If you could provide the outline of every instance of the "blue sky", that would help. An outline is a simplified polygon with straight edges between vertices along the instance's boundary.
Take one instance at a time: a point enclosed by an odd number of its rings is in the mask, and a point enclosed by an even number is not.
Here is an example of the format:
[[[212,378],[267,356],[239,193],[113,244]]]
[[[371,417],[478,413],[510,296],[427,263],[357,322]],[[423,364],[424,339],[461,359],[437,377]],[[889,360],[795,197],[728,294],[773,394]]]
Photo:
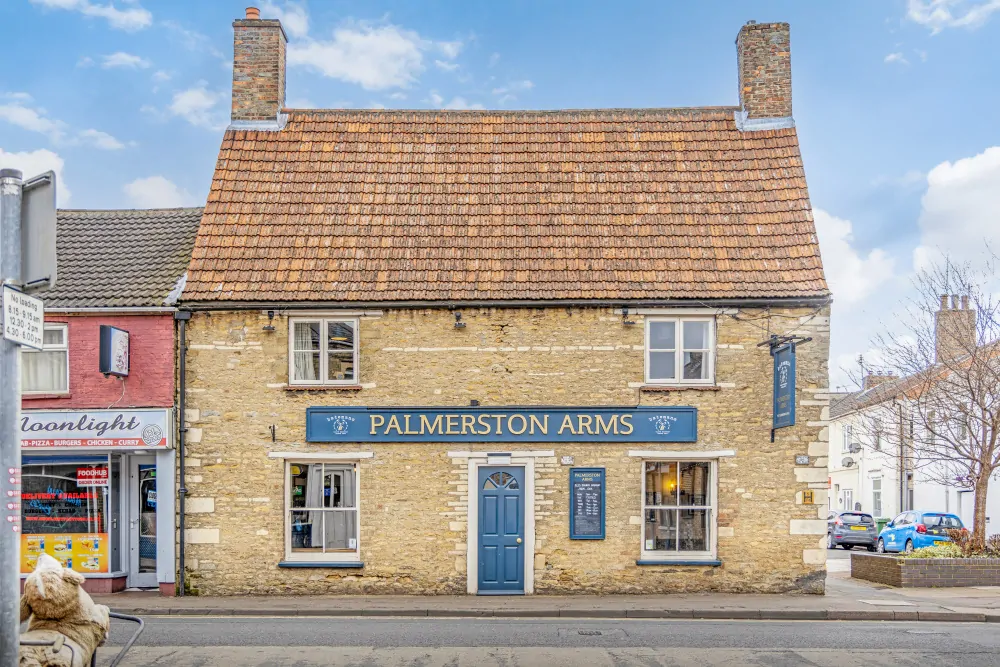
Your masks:
[[[835,294],[832,372],[834,385],[848,383],[843,371],[908,291],[914,266],[943,251],[961,259],[975,259],[985,240],[1000,241],[1000,55],[1000,0],[959,0],[639,2],[427,1],[274,0],[258,3],[264,18],[281,18],[290,37],[287,103],[295,107],[496,108],[666,107],[737,104],[735,35],[746,20],[791,22],[794,109],[827,272]],[[61,206],[92,208],[198,205],[204,201],[228,112],[232,49],[232,20],[244,14],[245,0],[4,0],[0,5],[0,24],[6,53],[21,54],[21,61],[0,76],[0,166],[16,166],[30,175],[52,167],[60,173]]]

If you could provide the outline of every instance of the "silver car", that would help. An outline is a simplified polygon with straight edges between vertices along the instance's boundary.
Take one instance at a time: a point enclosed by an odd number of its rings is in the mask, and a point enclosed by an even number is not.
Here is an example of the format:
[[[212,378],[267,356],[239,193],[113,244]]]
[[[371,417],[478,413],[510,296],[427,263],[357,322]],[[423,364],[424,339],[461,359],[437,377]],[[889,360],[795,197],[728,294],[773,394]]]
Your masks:
[[[856,546],[865,547],[870,551],[875,551],[877,536],[876,526],[873,516],[862,512],[841,512],[828,516],[828,532],[827,547],[831,550],[841,545],[845,550],[849,550]]]

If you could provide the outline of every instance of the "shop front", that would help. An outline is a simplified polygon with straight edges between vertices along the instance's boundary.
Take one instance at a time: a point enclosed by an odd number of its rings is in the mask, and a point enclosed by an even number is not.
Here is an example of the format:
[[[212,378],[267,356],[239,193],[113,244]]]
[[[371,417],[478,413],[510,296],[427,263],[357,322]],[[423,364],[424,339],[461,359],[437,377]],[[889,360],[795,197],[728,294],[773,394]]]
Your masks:
[[[172,595],[174,584],[174,479],[175,459],[172,438],[172,409],[134,409],[130,410],[24,411],[21,415],[22,477],[22,537],[20,562],[22,578],[32,571],[40,554],[47,553],[87,578],[86,589],[92,592],[116,592],[129,588],[155,588]]]

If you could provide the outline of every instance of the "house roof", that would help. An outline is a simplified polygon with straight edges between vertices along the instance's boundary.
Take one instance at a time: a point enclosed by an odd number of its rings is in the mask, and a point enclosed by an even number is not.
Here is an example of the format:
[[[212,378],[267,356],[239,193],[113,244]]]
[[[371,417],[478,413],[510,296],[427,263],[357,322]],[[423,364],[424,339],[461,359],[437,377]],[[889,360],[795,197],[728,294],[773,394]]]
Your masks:
[[[174,208],[141,210],[57,210],[57,287],[39,293],[47,308],[161,307],[176,299],[171,294],[186,271],[203,208]]]
[[[196,240],[183,300],[191,302],[331,301],[360,302],[444,302],[512,300],[824,299],[828,296],[795,128],[739,131],[733,107],[689,109],[554,111],[289,111],[282,130],[229,129],[224,136],[204,216]]]

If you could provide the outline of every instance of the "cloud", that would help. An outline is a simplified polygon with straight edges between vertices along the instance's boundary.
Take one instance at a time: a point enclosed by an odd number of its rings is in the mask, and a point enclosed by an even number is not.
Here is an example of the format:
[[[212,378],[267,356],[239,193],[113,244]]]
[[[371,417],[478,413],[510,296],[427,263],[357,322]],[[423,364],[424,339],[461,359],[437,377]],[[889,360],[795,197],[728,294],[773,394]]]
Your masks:
[[[152,75],[152,79],[154,82],[161,83],[168,81],[172,78],[172,75],[168,72],[164,70],[158,70]]]
[[[498,63],[501,57],[500,53],[495,52],[490,55],[488,62],[488,66],[492,68]]]
[[[959,262],[979,259],[987,245],[995,252],[1000,252],[1000,165],[1000,145],[988,148],[980,154],[953,162],[945,161],[931,169],[927,176],[927,190],[921,199],[921,211],[918,223],[921,235],[920,244],[914,251],[914,265],[919,269],[947,254]]]
[[[305,109],[316,108],[316,105],[307,98],[291,98],[286,101],[286,107],[293,109]]]
[[[199,204],[192,195],[163,176],[158,175],[145,178],[137,179],[125,185],[123,190],[131,205],[135,208],[173,208],[195,206]]]
[[[9,153],[0,148],[0,168],[12,168],[21,170],[25,179],[33,177],[50,170],[55,172],[57,185],[56,189],[57,205],[63,207],[70,203],[71,193],[63,177],[64,160],[58,154],[46,149],[39,149],[34,151]]]
[[[909,65],[909,62],[901,52],[894,52],[885,56],[884,61],[886,63],[895,63],[903,65]]]
[[[104,69],[120,68],[133,69],[145,69],[150,67],[151,63],[139,56],[120,51],[115,53],[103,56],[101,67]]]
[[[129,2],[130,6],[121,9],[117,8],[112,0],[105,4],[93,3],[88,0],[30,0],[32,4],[38,5],[50,9],[76,11],[85,16],[106,19],[112,28],[131,32],[136,31],[149,27],[152,23],[152,14],[133,1]]]
[[[391,94],[390,93],[389,98],[393,100],[403,100],[407,99],[407,95],[402,92],[395,92]]]
[[[9,101],[0,104],[0,121],[4,121],[25,130],[46,135],[52,142],[58,142],[64,138],[67,128],[66,124],[61,121],[49,118],[46,111],[41,108],[32,108],[26,104],[31,101],[30,95],[23,93],[13,93],[2,96]]]
[[[460,66],[456,63],[451,62],[447,62],[437,59],[434,62],[435,66],[445,71],[453,71],[457,70]]]
[[[94,129],[82,130],[78,135],[79,139],[97,148],[105,150],[119,150],[125,147],[118,139],[107,133]]]
[[[468,102],[462,97],[459,96],[455,97],[443,107],[444,109],[455,110],[461,110],[482,109],[485,107],[481,104]]]
[[[821,209],[814,209],[814,215],[827,279],[835,300],[839,304],[853,304],[862,301],[885,282],[893,278],[895,266],[894,260],[881,249],[872,249],[865,257],[853,245],[854,241],[852,223],[848,220],[838,218]]]
[[[167,111],[172,115],[182,118],[193,125],[215,130],[224,128],[226,124],[223,110],[217,108],[219,103],[228,97],[225,93],[208,90],[206,82],[200,81],[194,87],[175,93]]]
[[[165,20],[159,23],[178,39],[185,49],[195,52],[204,52],[221,60],[223,65],[232,68],[232,59],[217,48],[209,37],[197,31],[185,27],[173,20]]]
[[[455,60],[463,48],[463,42],[459,41],[453,41],[449,42],[444,41],[436,43],[438,50],[449,60]]]
[[[276,19],[280,20],[285,31],[292,38],[305,38],[309,32],[309,19],[308,14],[304,6],[294,2],[286,2],[280,7],[269,0],[264,0],[259,7],[262,19]]]
[[[87,56],[83,56],[79,58],[76,66],[82,68],[90,67],[94,65],[94,61],[91,57]]]
[[[528,80],[520,80],[511,82],[503,86],[495,88],[491,92],[499,97],[499,103],[517,99],[517,93],[526,92],[534,87],[533,81]]]
[[[437,107],[441,107],[444,102],[444,98],[435,91],[432,90],[430,93],[427,101],[433,106]]]
[[[1000,11],[1000,0],[909,0],[907,8],[907,19],[929,28],[932,34],[936,34],[947,28],[958,28],[975,29],[987,23],[994,12]]]

